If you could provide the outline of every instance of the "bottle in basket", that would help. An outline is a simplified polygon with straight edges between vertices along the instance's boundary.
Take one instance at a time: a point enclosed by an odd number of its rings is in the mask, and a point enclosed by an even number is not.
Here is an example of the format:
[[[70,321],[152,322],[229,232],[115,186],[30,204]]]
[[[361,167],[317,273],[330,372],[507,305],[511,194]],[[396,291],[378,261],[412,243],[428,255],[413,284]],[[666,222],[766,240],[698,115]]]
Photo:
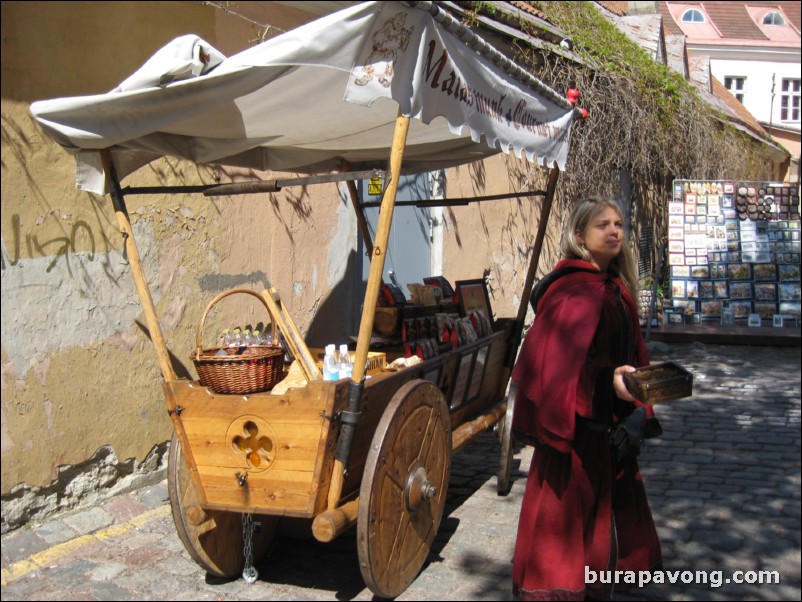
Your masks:
[[[337,360],[335,353],[335,344],[328,344],[325,349],[325,353],[323,361],[323,379],[327,381],[339,380],[339,370]]]
[[[228,356],[226,349],[231,346],[232,336],[229,329],[224,329],[223,334],[219,342],[220,349],[217,350],[215,354],[217,356]]]
[[[237,348],[243,346],[243,341],[242,334],[240,328],[235,328],[234,333],[232,339],[232,345],[230,346]]]
[[[341,344],[339,348],[338,370],[339,378],[351,378],[353,370],[353,366],[348,349],[347,344]]]

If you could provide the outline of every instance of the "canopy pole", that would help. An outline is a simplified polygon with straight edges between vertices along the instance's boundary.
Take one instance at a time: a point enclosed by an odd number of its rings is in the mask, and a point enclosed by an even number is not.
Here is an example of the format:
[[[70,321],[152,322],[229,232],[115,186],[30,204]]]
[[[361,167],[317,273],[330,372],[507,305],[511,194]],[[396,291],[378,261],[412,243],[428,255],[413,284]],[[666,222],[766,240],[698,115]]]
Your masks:
[[[361,201],[356,185],[351,179],[346,182],[356,216],[358,227],[363,238],[367,256],[371,257],[373,253],[373,244],[372,239],[364,212],[364,206]],[[350,170],[350,166],[347,161],[342,160],[342,169],[346,172]]]
[[[138,297],[143,311],[152,342],[155,348],[159,364],[165,381],[173,381],[176,377],[170,359],[169,351],[163,336],[156,312],[154,303],[149,289],[140,258],[129,216],[121,189],[109,150],[105,149],[100,151],[101,158],[111,192],[111,196],[117,219],[124,241],[124,249],[127,256]]]
[[[376,304],[380,291],[395,203],[410,121],[409,117],[403,116],[400,109],[396,121],[389,162],[390,166],[389,180],[382,199],[375,243],[371,256],[371,262],[364,302],[347,405],[343,418],[335,458],[335,464],[328,495],[328,505],[330,509],[337,506],[340,499],[357,421],[360,410],[366,365],[375,315]]]
[[[509,339],[507,356],[505,360],[503,377],[501,381],[499,395],[504,396],[507,383],[513,368],[521,341],[524,323],[529,303],[529,299],[532,291],[551,211],[559,176],[559,168],[555,165],[550,169],[544,201],[539,219],[538,228],[521,298],[516,319],[513,325],[513,329]]]
[[[558,167],[555,166],[550,169],[545,197],[539,221],[538,228],[523,290],[523,296],[520,303],[516,320],[519,329],[518,333],[519,337],[523,329],[523,325],[529,303],[529,298],[534,285],[534,281],[537,270],[554,198],[558,179],[560,172]]]

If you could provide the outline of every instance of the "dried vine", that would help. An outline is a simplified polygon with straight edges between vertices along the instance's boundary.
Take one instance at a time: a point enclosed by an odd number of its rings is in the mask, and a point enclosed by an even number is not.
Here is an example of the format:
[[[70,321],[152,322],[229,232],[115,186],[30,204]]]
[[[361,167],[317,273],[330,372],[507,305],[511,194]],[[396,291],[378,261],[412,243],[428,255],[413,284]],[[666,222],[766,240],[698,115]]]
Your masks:
[[[539,1],[530,3],[541,11],[552,24],[563,30],[574,45],[573,50],[580,60],[565,57],[565,53],[517,43],[514,59],[555,90],[566,91],[569,86],[581,92],[579,105],[589,110],[589,118],[574,125],[567,171],[561,176],[560,194],[563,211],[575,199],[590,194],[616,195],[618,191],[617,173],[629,171],[633,185],[636,227],[652,225],[658,242],[667,238],[666,205],[671,193],[671,183],[674,178],[751,180],[767,178],[765,162],[760,159],[760,143],[730,125],[701,96],[695,87],[669,68],[653,60],[649,54],[616,29],[592,2]],[[499,18],[498,3],[464,3],[475,11]],[[530,21],[518,20],[514,25],[536,37],[544,36]]]

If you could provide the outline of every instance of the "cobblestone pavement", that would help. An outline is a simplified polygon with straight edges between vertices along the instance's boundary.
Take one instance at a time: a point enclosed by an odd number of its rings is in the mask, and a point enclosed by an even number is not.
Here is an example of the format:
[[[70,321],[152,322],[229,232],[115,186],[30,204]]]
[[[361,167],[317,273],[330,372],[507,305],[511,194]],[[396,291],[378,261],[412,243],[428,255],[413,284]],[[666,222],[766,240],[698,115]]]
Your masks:
[[[675,360],[694,372],[694,397],[657,407],[664,430],[662,438],[648,442],[641,456],[641,465],[664,552],[666,582],[615,595],[616,600],[800,600],[800,349],[746,346],[693,345],[652,346],[652,361]],[[260,565],[258,582],[212,580],[192,561],[179,540],[172,521],[165,482],[2,536],[2,600],[373,600],[360,574],[354,529],[328,545],[313,540],[278,537]],[[532,449],[516,449],[512,491],[502,498],[495,493],[499,446],[493,433],[485,433],[455,456],[444,518],[422,572],[398,600],[510,600],[511,561],[519,509]],[[704,571],[709,583],[693,583],[698,571]]]

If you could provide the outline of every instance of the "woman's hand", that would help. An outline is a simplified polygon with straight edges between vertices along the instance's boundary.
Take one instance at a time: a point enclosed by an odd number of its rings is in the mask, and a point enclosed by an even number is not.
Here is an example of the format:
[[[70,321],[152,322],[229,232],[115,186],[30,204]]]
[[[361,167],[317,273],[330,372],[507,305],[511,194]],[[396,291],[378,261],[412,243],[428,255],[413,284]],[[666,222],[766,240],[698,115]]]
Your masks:
[[[632,402],[637,401],[629,392],[624,381],[624,373],[633,372],[637,369],[629,365],[624,365],[616,368],[613,375],[613,385],[616,395],[623,400]]]

